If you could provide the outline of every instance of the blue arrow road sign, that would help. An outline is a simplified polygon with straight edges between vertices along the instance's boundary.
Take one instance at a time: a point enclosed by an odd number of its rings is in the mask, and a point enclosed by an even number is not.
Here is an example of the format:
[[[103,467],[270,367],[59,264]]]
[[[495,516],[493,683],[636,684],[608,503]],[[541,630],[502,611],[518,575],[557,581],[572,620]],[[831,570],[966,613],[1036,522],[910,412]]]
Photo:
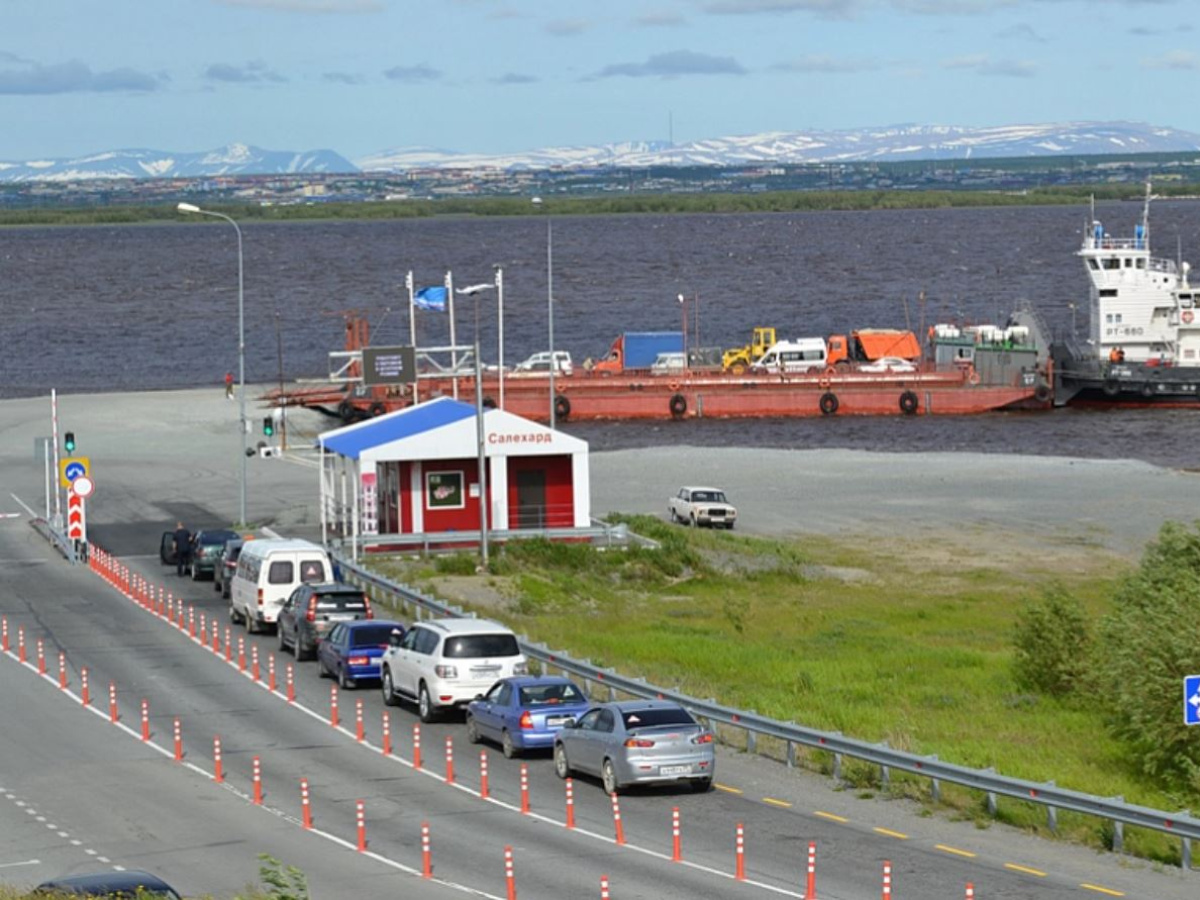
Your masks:
[[[76,461],[72,461],[67,463],[64,470],[64,474],[67,480],[72,482],[77,478],[86,475],[87,470],[85,465]]]
[[[1184,676],[1184,725],[1200,725],[1200,675]]]

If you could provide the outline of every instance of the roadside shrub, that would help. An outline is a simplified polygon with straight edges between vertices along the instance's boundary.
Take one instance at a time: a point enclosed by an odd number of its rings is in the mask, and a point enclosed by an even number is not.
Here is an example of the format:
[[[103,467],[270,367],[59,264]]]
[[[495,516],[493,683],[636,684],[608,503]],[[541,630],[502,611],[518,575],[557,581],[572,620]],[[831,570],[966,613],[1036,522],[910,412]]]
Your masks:
[[[1200,529],[1175,523],[1165,523],[1156,542],[1149,545],[1137,570],[1116,588],[1113,611],[1102,621],[1098,636],[1095,689],[1097,699],[1106,706],[1112,731],[1135,750],[1143,772],[1160,779],[1175,790],[1195,790],[1200,784],[1200,744],[1183,721],[1182,686],[1184,676],[1200,672],[1200,647],[1195,626],[1200,620]]]
[[[1081,604],[1060,585],[1053,585],[1045,590],[1040,598],[1027,602],[1018,617],[1014,635],[1014,677],[1020,687],[1054,696],[1067,696],[1080,686],[1087,671],[1092,638],[1089,620]]]

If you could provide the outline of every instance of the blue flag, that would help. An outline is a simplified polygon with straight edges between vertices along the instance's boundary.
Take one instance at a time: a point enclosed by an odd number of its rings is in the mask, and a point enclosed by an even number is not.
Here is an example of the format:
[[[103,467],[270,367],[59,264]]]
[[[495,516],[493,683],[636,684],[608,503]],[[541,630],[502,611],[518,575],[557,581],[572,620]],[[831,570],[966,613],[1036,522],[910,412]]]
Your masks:
[[[423,288],[417,291],[414,298],[414,304],[418,309],[445,312],[447,308],[447,289],[443,286],[432,286]]]

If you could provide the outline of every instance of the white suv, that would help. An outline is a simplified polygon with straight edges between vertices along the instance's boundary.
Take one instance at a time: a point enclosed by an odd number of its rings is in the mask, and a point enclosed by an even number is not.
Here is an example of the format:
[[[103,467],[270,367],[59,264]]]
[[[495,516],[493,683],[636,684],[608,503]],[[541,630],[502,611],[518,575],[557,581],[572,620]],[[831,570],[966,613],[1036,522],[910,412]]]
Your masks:
[[[418,622],[388,647],[381,660],[381,678],[383,701],[388,705],[398,705],[402,697],[415,701],[422,721],[430,723],[440,710],[464,707],[478,695],[483,694],[500,678],[527,673],[527,662],[512,631],[499,623],[484,619],[448,618]]]

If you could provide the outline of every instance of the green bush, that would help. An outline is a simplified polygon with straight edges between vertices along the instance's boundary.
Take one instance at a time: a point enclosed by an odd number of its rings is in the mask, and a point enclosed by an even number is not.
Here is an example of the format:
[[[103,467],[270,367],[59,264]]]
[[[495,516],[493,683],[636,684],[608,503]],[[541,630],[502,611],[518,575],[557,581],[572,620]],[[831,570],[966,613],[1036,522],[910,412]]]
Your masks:
[[[1112,731],[1136,752],[1142,771],[1163,781],[1170,788],[1183,791],[1200,788],[1200,736],[1183,724],[1182,678],[1200,671],[1200,642],[1196,626],[1200,619],[1200,530],[1169,522],[1162,527],[1157,541],[1148,546],[1139,568],[1116,588],[1112,612],[1103,620],[1098,637],[1095,690],[1098,700],[1106,705]]]
[[[1079,687],[1087,671],[1092,640],[1090,623],[1082,605],[1058,584],[1046,589],[1039,599],[1026,603],[1016,622],[1014,638],[1014,679],[1020,687],[1055,696],[1069,695]]]

